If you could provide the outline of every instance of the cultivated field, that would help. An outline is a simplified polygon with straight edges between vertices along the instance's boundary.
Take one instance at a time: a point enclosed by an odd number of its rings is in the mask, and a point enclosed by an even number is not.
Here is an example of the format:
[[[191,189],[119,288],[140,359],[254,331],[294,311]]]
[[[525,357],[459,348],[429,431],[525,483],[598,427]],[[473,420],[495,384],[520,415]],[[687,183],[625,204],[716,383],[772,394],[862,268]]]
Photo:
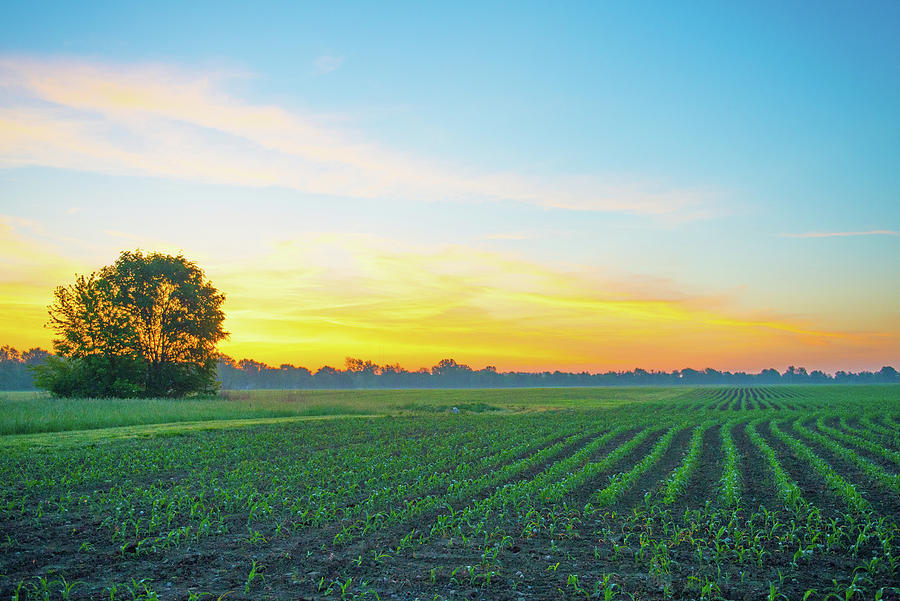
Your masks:
[[[303,393],[243,393],[224,400],[165,406],[155,401],[69,403],[52,420],[42,416],[56,400],[10,397],[0,400],[0,479],[0,599],[488,599],[897,599],[900,585],[900,386],[844,387],[717,388],[713,389],[589,389]],[[119,407],[115,420],[89,414],[105,407]]]

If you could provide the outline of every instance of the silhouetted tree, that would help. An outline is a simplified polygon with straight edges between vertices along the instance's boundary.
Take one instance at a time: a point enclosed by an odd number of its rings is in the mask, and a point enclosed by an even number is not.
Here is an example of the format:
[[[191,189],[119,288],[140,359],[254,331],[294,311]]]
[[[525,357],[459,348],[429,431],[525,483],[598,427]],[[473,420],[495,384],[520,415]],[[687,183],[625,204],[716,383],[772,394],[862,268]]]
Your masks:
[[[329,389],[340,388],[348,388],[351,381],[347,374],[331,366],[323,366],[314,374],[313,379],[316,387]]]
[[[890,366],[883,366],[880,371],[876,374],[879,381],[885,383],[900,383],[900,373],[894,368]]]
[[[770,384],[778,384],[781,380],[781,374],[775,369],[770,368],[768,369],[764,369],[759,375],[761,382],[759,383]]]
[[[381,367],[369,360],[347,357],[345,360],[347,372],[355,388],[368,388],[375,387],[377,383],[376,377],[381,374]]]
[[[33,376],[30,369],[42,363],[48,355],[47,351],[37,348],[33,348],[21,353],[16,349],[8,345],[3,345],[0,349],[0,390],[34,390]]]

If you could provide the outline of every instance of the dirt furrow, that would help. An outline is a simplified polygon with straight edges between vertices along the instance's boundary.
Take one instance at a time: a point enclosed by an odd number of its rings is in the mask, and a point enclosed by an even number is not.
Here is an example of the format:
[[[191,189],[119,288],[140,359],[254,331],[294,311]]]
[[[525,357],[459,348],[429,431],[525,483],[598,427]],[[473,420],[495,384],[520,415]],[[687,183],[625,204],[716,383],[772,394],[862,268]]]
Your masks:
[[[782,467],[797,484],[806,500],[821,510],[823,514],[829,517],[833,517],[843,513],[847,510],[846,504],[829,489],[823,478],[816,473],[811,465],[804,459],[795,455],[792,449],[783,443],[770,432],[770,422],[763,422],[757,426],[757,430],[760,434],[774,450]],[[781,430],[789,433],[789,425]]]
[[[762,454],[749,438],[745,430],[747,423],[743,422],[735,425],[731,431],[733,440],[739,456],[738,467],[740,472],[741,494],[741,505],[748,507],[764,506],[768,508],[775,508],[781,506],[782,502],[777,496],[772,475],[767,466],[766,461]]]
[[[796,437],[833,468],[840,476],[853,485],[864,498],[872,504],[872,508],[882,515],[889,516],[900,515],[900,498],[860,469],[856,464],[836,454],[829,449],[815,442],[803,438],[788,428],[783,429]]]
[[[722,476],[723,458],[721,443],[720,424],[714,424],[704,432],[699,463],[690,481],[687,489],[675,502],[672,506],[672,510],[675,515],[683,514],[684,510],[689,508],[694,509],[702,507],[709,501],[715,502],[718,495],[717,490],[718,483]]]
[[[630,508],[643,502],[645,494],[649,493],[655,496],[666,484],[666,479],[672,471],[681,464],[688,450],[693,428],[684,428],[675,435],[669,447],[657,463],[637,480],[629,491],[624,494],[617,503],[617,507],[624,508]],[[638,457],[637,462],[643,457]]]

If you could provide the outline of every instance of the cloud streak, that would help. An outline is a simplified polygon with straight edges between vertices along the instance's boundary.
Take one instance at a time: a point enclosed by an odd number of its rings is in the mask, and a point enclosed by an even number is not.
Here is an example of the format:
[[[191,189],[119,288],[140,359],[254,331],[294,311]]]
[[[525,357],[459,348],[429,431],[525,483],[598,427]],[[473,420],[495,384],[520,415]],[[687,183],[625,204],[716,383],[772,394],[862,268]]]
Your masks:
[[[483,236],[483,239],[487,240],[506,241],[520,241],[533,239],[535,236],[529,234],[519,233],[491,233]]]
[[[388,201],[467,202],[513,201],[546,208],[585,211],[607,211],[684,220],[713,214],[710,191],[699,189],[674,189],[657,184],[592,176],[541,176],[483,171],[466,165],[449,165],[397,150],[338,129],[314,115],[296,109],[245,102],[225,90],[233,74],[191,72],[163,65],[118,65],[60,58],[46,59],[0,56],[0,167],[42,166],[125,175],[151,176],[254,187],[277,186],[312,194]],[[320,57],[322,68],[336,69],[340,62],[333,57]]]
[[[796,238],[800,239],[817,238],[844,237],[869,236],[900,236],[900,231],[888,230],[871,230],[868,231],[825,232],[789,233],[782,234],[783,237]]]

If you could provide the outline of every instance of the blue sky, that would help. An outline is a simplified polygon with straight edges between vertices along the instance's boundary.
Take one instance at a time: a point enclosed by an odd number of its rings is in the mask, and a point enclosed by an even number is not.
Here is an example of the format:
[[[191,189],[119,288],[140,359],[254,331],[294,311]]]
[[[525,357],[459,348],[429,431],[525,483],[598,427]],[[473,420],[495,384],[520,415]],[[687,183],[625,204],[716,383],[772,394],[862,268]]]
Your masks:
[[[812,367],[872,367],[900,360],[900,264],[900,44],[898,3],[762,3],[502,4],[333,4],[117,3],[81,5],[42,3],[10,5],[0,31],[0,107],[7,119],[0,146],[0,212],[15,239],[51,249],[84,270],[108,263],[123,246],[167,247],[202,258],[211,276],[232,277],[237,256],[272,262],[279,242],[339,234],[362,260],[384,243],[412,255],[456,249],[529,263],[575,278],[581,294],[675,301],[747,323],[803,323],[802,329],[851,336],[852,345],[811,339],[776,340]],[[721,332],[696,338],[711,349],[752,347],[756,355],[674,354],[685,345],[673,332],[665,360],[650,352],[645,367],[671,367],[693,360],[724,367],[760,368],[783,358],[765,354],[762,339]],[[363,325],[322,315],[315,318],[345,328],[320,335],[323,356],[342,344],[358,354],[393,343],[354,335]],[[248,322],[246,335],[232,327],[235,351],[314,362],[317,354],[293,355]],[[533,363],[605,368],[614,354],[601,347],[568,352],[564,330],[552,343],[561,349]],[[626,336],[602,320],[593,326],[587,313],[577,329],[596,327],[597,338]],[[477,364],[482,355],[463,339],[457,357]],[[21,262],[7,261],[6,282],[23,281]],[[398,361],[427,360],[429,350],[398,352]],[[478,320],[504,312],[481,298]],[[66,131],[65,143],[34,131]],[[346,295],[359,270],[346,268]],[[640,345],[635,344],[626,361],[640,363]],[[546,316],[533,306],[526,313],[538,321]],[[101,98],[108,83],[121,95]],[[266,121],[274,114],[284,133]],[[396,258],[399,270],[416,269]]]

